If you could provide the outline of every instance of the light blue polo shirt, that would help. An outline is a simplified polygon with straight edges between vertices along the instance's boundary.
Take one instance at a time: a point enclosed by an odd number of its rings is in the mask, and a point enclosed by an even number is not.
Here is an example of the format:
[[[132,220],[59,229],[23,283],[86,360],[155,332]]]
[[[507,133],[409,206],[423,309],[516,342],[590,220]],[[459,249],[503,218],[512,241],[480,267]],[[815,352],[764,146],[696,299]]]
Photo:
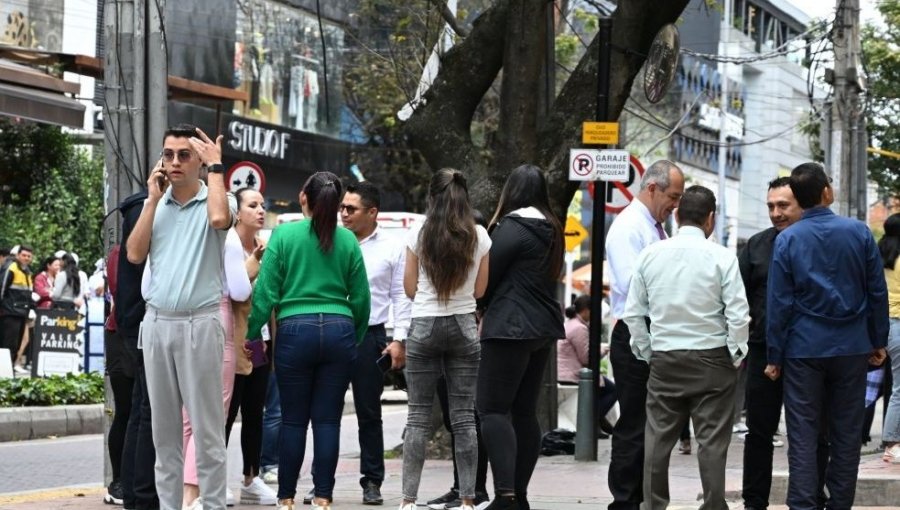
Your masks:
[[[147,295],[147,304],[160,310],[183,311],[198,309],[219,303],[223,293],[223,252],[227,230],[217,230],[210,226],[207,209],[208,188],[202,181],[199,192],[185,204],[180,204],[172,195],[172,187],[165,192],[156,210],[151,236],[149,260],[151,271],[151,278]],[[237,204],[233,195],[229,194],[228,198],[232,219],[236,217]]]

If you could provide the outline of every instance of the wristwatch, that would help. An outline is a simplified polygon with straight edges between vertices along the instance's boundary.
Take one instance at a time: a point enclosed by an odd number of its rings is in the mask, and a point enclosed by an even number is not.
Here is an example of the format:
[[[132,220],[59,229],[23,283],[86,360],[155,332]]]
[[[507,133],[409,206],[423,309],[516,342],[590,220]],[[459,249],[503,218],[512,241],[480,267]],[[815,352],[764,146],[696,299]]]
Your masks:
[[[223,174],[225,173],[225,169],[223,165],[219,163],[215,163],[217,164],[208,165],[207,170],[210,173],[214,173]]]

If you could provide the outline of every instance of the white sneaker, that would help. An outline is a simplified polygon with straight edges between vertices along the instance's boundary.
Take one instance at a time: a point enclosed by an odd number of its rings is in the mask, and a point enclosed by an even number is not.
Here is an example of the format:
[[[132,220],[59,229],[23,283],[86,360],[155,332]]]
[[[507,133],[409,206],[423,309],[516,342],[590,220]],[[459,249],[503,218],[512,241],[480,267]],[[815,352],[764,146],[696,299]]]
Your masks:
[[[288,499],[290,500],[284,500],[284,502],[280,503],[278,503],[278,507],[277,510],[294,510],[294,503],[292,499]]]
[[[260,477],[265,484],[278,486],[278,468],[274,466],[274,468],[263,472]]]
[[[784,447],[785,443],[781,440],[776,437],[774,438],[773,439],[773,447]]]
[[[327,503],[324,505],[319,505],[314,500],[311,504],[311,510],[331,510],[331,507],[329,503]]]
[[[234,506],[235,504],[235,497],[233,491],[229,488],[226,487],[226,506]]]
[[[737,422],[737,423],[733,425],[733,433],[745,433],[749,430],[747,426],[742,422]]]
[[[202,499],[203,498],[198,497],[190,504],[186,506],[183,506],[182,510],[203,510]]]
[[[267,506],[277,504],[277,493],[270,487],[259,477],[255,477],[247,487],[242,485],[240,493],[240,502],[243,506],[245,504],[252,505],[263,505]]]
[[[14,374],[16,375],[23,376],[27,376],[31,374],[30,370],[26,369],[24,366],[20,365],[15,365],[13,369]]]
[[[398,510],[416,510],[416,503],[411,503],[405,504],[405,505],[401,503]]]

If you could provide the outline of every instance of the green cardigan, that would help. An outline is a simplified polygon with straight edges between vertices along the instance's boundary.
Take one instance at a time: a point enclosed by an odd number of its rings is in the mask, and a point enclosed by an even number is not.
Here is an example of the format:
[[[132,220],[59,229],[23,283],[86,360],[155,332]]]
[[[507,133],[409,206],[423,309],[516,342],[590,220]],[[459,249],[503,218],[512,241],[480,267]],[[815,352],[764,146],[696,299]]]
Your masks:
[[[266,323],[274,308],[278,320],[295,315],[321,313],[347,315],[353,319],[357,333],[357,341],[361,342],[367,330],[370,311],[370,291],[363,256],[355,235],[346,228],[337,226],[332,249],[327,253],[323,253],[309,219],[283,224],[275,229],[267,245],[252,298],[252,309],[248,323],[247,338],[260,338],[262,326]]]

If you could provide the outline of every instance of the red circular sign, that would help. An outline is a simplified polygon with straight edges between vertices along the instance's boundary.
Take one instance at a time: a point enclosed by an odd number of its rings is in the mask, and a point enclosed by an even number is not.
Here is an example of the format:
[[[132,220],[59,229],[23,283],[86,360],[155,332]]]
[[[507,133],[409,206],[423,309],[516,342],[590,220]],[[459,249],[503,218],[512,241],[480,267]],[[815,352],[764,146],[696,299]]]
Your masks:
[[[266,183],[264,173],[260,166],[255,163],[247,161],[241,161],[232,166],[226,174],[225,181],[225,186],[227,191],[237,191],[244,188],[251,188],[261,193],[264,192]]]
[[[629,179],[625,182],[611,182],[607,183],[607,192],[606,197],[602,197],[605,203],[606,212],[615,214],[621,212],[634,198],[640,190],[640,181],[645,172],[644,168],[636,156],[630,155]]]

